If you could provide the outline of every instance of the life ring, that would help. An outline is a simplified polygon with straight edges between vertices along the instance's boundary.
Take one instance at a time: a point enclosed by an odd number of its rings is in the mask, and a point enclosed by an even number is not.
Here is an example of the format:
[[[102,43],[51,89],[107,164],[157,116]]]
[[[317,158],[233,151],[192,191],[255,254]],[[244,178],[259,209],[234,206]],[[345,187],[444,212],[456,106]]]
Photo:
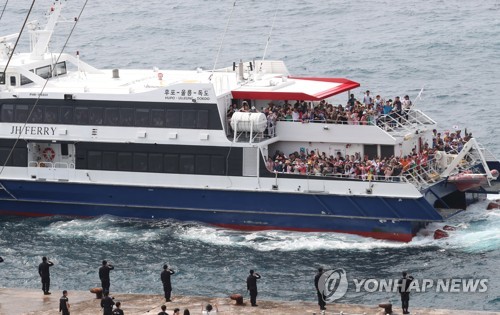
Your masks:
[[[52,161],[54,160],[55,156],[56,155],[54,150],[50,147],[48,147],[44,149],[42,153],[45,160]]]
[[[444,154],[440,151],[437,151],[435,154],[435,160],[439,162],[440,161],[444,158]]]

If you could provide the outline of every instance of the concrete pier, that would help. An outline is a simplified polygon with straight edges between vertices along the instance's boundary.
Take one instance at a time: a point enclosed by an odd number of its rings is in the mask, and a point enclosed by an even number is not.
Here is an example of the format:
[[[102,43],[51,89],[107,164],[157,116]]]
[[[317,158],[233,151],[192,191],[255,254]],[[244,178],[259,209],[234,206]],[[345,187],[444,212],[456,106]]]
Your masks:
[[[266,315],[288,315],[321,314],[318,305],[312,302],[268,301],[258,300],[258,307],[250,307],[248,298],[244,296],[246,306],[237,306],[230,298],[212,298],[192,296],[173,296],[173,302],[165,304],[163,296],[159,295],[112,293],[115,301],[121,301],[125,315],[157,315],[162,304],[167,305],[167,313],[172,314],[175,307],[181,308],[181,315],[185,308],[189,309],[191,314],[199,315],[203,304],[217,304],[221,315],[232,314],[237,315],[241,314]],[[0,288],[0,315],[19,315],[23,314],[36,315],[48,315],[59,314],[59,299],[63,293],[58,291],[53,291],[51,295],[43,295],[42,290]],[[72,315],[93,315],[102,314],[99,300],[95,298],[95,294],[85,291],[70,291],[68,296]],[[383,315],[382,309],[377,306],[342,304],[328,304],[325,315],[340,314],[352,314]],[[414,308],[410,306],[411,314],[430,315],[442,315],[447,314],[462,315],[500,315],[500,312],[489,312],[479,311]],[[394,315],[402,314],[399,305],[393,305]]]

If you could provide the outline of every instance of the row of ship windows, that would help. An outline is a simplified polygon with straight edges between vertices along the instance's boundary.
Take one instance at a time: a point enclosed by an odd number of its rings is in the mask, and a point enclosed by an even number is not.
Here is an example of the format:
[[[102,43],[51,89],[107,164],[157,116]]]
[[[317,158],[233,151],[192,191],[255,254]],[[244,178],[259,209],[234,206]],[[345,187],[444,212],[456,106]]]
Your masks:
[[[226,158],[222,155],[184,154],[174,154],[126,152],[87,151],[87,160],[78,158],[76,168],[81,169],[121,171],[167,173],[192,174],[221,175],[225,175]]]
[[[21,104],[2,104],[0,112],[0,122],[36,123],[59,124],[95,125],[118,126],[159,127],[176,128],[208,129],[209,125],[209,110],[188,110],[174,109],[146,108],[91,107],[52,106],[44,105],[40,105],[36,106],[30,116],[30,112],[33,106]]]

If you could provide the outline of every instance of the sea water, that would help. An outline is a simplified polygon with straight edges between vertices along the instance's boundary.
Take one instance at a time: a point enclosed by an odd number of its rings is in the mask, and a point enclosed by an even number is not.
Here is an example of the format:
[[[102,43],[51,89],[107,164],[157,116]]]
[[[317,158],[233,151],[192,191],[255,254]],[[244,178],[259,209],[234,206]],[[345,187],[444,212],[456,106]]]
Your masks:
[[[283,59],[293,75],[343,77],[362,83],[354,93],[360,99],[366,89],[387,98],[408,94],[417,106],[438,122],[441,130],[468,129],[479,141],[500,157],[500,142],[498,138],[500,71],[500,3],[495,0],[473,1],[329,1],[295,0],[283,1],[257,0],[239,1],[199,0],[167,1],[161,0],[139,1],[124,0],[88,1],[74,32],[65,46],[73,18],[79,15],[85,0],[70,1],[63,14],[67,22],[60,25],[50,50],[75,54],[78,50],[82,59],[99,68],[209,69],[226,66],[238,61],[260,59],[266,50],[266,59]],[[110,260],[117,268],[111,274],[113,292],[162,293],[159,274],[165,262],[178,272],[173,278],[174,294],[225,296],[231,293],[245,293],[245,278],[250,268],[256,269],[263,277],[259,283],[259,299],[315,300],[313,278],[316,267],[344,268],[351,286],[341,302],[371,304],[387,300],[397,302],[398,294],[383,292],[354,292],[353,279],[396,279],[404,269],[419,279],[465,278],[488,279],[488,291],[481,293],[437,293],[431,290],[412,294],[411,306],[488,310],[500,310],[499,266],[500,258],[500,211],[485,211],[488,201],[481,201],[449,221],[459,228],[447,239],[433,240],[432,231],[444,224],[433,224],[409,243],[397,243],[332,233],[296,233],[275,231],[248,233],[224,230],[191,222],[133,220],[106,216],[90,219],[0,217],[0,254],[6,261],[0,265],[0,286],[40,288],[37,266],[42,255],[48,256],[57,265],[51,269],[53,290],[84,290],[99,285],[97,270],[102,259]],[[19,31],[32,1],[9,1],[0,24],[3,35]],[[43,26],[44,14],[52,1],[36,2],[30,20],[37,19]]]

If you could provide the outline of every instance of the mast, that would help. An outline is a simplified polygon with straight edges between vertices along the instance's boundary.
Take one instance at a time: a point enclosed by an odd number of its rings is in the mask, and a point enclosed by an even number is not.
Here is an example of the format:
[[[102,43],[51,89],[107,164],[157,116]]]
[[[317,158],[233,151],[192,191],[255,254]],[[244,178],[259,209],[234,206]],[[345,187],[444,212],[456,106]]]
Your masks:
[[[62,1],[56,0],[54,4],[51,8],[50,15],[46,25],[43,30],[37,30],[31,31],[32,45],[31,59],[43,59],[44,54],[48,51],[48,43],[49,43],[55,27],[59,18],[63,5],[64,5]]]

